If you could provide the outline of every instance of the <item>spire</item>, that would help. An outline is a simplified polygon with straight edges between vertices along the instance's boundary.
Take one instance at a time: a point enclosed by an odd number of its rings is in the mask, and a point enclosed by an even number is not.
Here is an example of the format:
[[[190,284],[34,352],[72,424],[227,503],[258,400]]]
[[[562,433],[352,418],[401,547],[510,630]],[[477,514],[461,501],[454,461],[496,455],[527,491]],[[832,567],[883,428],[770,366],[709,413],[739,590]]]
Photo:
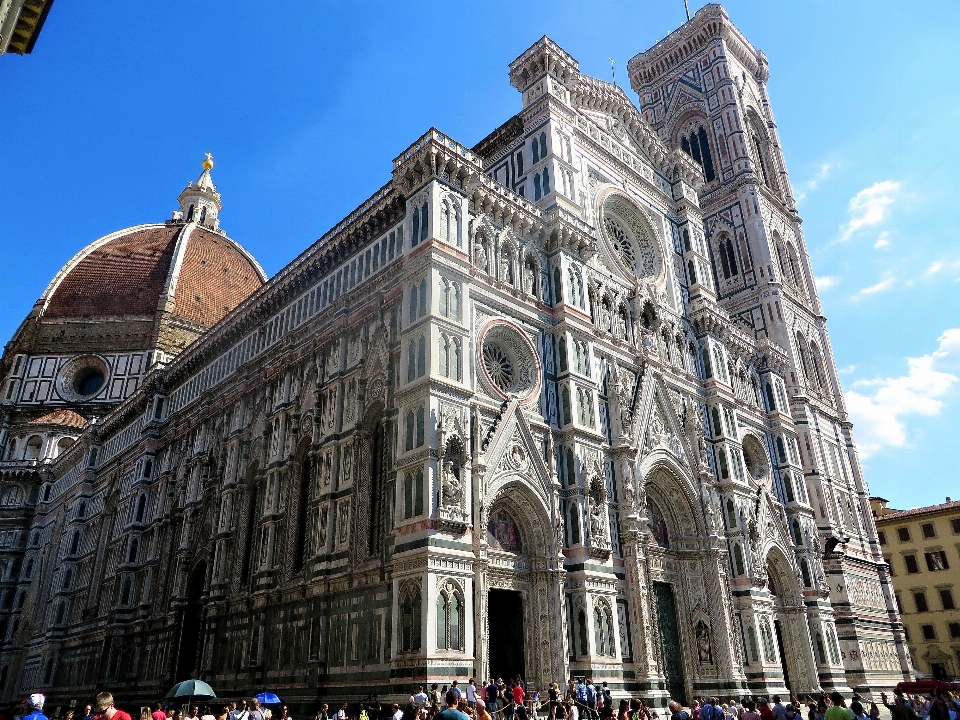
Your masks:
[[[210,172],[214,165],[212,153],[206,153],[206,157],[202,163],[203,171],[199,178],[194,182],[189,183],[179,196],[180,210],[174,213],[174,219],[189,222],[194,222],[203,227],[214,230],[219,230],[218,214],[222,206],[220,195],[217,191],[212,179]]]

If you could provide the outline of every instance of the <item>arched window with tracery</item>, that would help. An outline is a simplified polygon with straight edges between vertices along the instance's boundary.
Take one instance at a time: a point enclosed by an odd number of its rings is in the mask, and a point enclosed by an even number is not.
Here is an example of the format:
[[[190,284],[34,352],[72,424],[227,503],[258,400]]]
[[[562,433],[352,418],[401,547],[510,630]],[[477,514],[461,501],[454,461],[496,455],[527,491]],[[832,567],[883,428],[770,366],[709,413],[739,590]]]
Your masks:
[[[437,648],[441,650],[451,650],[462,651],[464,647],[464,594],[458,583],[452,581],[447,581],[440,590],[437,599]]]
[[[615,655],[615,644],[613,634],[613,627],[612,614],[609,605],[604,597],[595,601],[594,608],[594,625],[596,649],[598,655],[611,657]]]
[[[796,545],[802,547],[804,543],[803,537],[800,525],[798,521],[794,520],[792,523],[792,531],[793,539]]]
[[[703,125],[697,125],[681,138],[680,144],[683,151],[697,162],[703,168],[706,181],[711,182],[716,179],[713,160],[707,134]]]
[[[139,523],[144,521],[145,516],[146,504],[146,494],[141,494],[137,502],[135,517],[135,522]]]
[[[401,653],[419,652],[421,648],[422,620],[421,595],[420,582],[413,580],[408,580],[401,585],[399,601],[399,626],[398,649]]]
[[[734,574],[741,577],[745,572],[744,556],[741,545],[737,543],[734,547],[733,559],[734,563]]]
[[[763,122],[756,112],[751,109],[748,113],[748,123],[754,159],[763,183],[772,190],[779,193],[779,185],[777,181],[777,173],[771,150],[771,141]]]
[[[716,245],[716,253],[719,259],[721,271],[724,279],[729,279],[739,275],[739,267],[731,237],[726,234],[722,234],[718,239]]]

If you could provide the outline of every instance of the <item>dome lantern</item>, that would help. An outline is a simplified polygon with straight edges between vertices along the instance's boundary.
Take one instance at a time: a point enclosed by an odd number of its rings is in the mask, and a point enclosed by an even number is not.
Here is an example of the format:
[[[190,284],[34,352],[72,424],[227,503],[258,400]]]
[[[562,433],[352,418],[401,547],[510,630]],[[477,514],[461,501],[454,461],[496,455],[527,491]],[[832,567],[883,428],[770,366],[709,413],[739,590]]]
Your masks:
[[[206,152],[206,157],[202,163],[203,171],[199,178],[194,182],[189,183],[178,198],[180,209],[174,215],[174,219],[196,224],[215,231],[220,232],[218,214],[222,207],[220,195],[213,184],[210,171],[214,165],[212,154]]]

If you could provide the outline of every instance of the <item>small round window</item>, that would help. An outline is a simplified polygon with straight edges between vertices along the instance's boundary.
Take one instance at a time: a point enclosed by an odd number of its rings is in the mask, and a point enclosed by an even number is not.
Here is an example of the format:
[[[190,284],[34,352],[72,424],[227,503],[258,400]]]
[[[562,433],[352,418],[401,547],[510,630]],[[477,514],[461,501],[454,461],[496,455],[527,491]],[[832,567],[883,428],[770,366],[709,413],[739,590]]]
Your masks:
[[[516,397],[523,401],[527,401],[536,396],[539,391],[540,377],[540,365],[533,345],[513,324],[499,320],[493,322],[484,329],[481,336],[479,359],[484,376],[494,393],[506,397]]]
[[[100,393],[106,384],[109,373],[109,367],[100,357],[93,355],[87,355],[74,358],[65,364],[61,369],[56,382],[58,392],[64,400],[76,402],[92,399]]]
[[[95,394],[100,390],[104,383],[105,379],[104,374],[97,368],[88,367],[82,370],[74,379],[73,386],[74,390],[78,395],[85,396],[90,396]]]

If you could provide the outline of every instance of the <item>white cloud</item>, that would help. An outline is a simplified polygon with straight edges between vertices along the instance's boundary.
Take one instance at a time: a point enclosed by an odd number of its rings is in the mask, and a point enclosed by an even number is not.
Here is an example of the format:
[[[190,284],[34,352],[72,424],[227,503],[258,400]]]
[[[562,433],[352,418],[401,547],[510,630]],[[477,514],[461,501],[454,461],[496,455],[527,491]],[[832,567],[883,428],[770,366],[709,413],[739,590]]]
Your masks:
[[[875,284],[861,289],[861,290],[850,298],[853,300],[858,300],[865,296],[867,296],[880,293],[888,290],[895,285],[896,279],[893,275],[888,273],[882,280]]]
[[[854,363],[850,365],[843,368],[838,368],[838,373],[843,374],[849,374],[855,371],[857,367]]]
[[[878,237],[873,246],[874,248],[878,249],[890,246],[890,233],[887,231],[883,231]]]
[[[939,345],[935,352],[915,358],[907,358],[908,370],[906,375],[857,381],[845,395],[848,410],[855,427],[855,434],[861,455],[865,458],[885,448],[897,448],[907,445],[908,433],[904,418],[911,415],[935,416],[940,414],[944,403],[943,398],[957,381],[960,370],[960,328],[947,329],[938,339]]]
[[[823,276],[821,277],[815,277],[815,284],[818,290],[824,290],[835,286],[838,282],[838,278],[835,276]]]
[[[943,261],[935,261],[928,267],[926,271],[926,275],[933,275],[937,273],[943,269],[944,265]]]
[[[841,241],[849,240],[855,233],[863,228],[880,224],[886,217],[900,187],[900,183],[888,180],[875,183],[870,187],[860,191],[849,201],[848,210],[850,217],[849,221],[841,227]]]
[[[834,166],[832,162],[828,162],[823,164],[814,176],[800,185],[800,192],[796,198],[797,203],[804,200],[809,192],[816,190],[820,182],[827,177]]]

